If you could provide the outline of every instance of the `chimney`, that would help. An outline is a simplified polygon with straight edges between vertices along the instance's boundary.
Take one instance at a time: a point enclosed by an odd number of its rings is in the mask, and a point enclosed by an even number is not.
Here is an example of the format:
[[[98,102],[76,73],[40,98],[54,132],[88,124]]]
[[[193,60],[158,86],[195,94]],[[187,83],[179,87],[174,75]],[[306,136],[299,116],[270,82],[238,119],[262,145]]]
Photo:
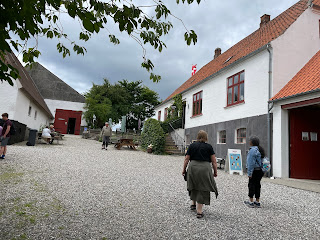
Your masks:
[[[262,15],[264,16],[261,16],[260,28],[266,24],[270,21],[270,15],[266,14]]]
[[[216,48],[215,51],[214,59],[218,57],[220,54],[221,56],[221,48]]]

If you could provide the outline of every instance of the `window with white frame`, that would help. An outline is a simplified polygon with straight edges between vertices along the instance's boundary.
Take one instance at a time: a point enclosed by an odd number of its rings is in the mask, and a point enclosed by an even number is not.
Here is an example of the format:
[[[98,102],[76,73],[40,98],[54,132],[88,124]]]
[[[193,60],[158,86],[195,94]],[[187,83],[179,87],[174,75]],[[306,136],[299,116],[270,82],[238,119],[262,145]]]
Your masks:
[[[245,144],[246,142],[246,128],[240,128],[236,130],[236,144]]]
[[[217,136],[218,142],[218,144],[226,144],[226,130],[223,130],[218,132],[218,138]]]
[[[29,106],[28,115],[29,116],[31,116],[32,108],[33,107]]]
[[[164,122],[167,118],[168,114],[168,108],[165,108],[164,113]]]
[[[158,121],[161,121],[161,111],[158,111]]]

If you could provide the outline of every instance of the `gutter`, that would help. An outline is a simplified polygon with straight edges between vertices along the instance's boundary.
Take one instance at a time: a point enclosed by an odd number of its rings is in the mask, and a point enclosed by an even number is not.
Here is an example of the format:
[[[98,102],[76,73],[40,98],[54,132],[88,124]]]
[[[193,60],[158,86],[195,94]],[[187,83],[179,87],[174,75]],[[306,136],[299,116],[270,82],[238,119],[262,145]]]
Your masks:
[[[274,105],[273,101],[271,104],[268,100],[268,108],[267,125],[267,129],[268,147],[267,156],[269,157],[271,165],[271,167],[273,163],[272,159],[273,160],[271,155],[272,151],[271,140],[271,111]],[[268,99],[272,98],[271,97],[272,83],[272,67],[273,53],[273,49],[270,42],[267,45],[267,50],[269,53],[269,69],[268,73],[269,77],[268,82]],[[273,176],[273,168],[271,168],[270,176]]]
[[[310,94],[318,92],[320,92],[320,89],[316,89],[314,90],[309,91],[301,93],[300,93],[293,95],[277,99],[273,100],[269,100],[268,104],[269,103],[273,103],[278,102],[280,101],[289,99],[301,96]]]
[[[196,87],[213,78],[219,75],[233,67],[254,56],[263,51],[267,49],[268,49],[268,45],[270,45],[269,43],[241,58],[237,60],[229,65],[223,68],[217,72],[207,77],[196,84],[183,91],[177,94],[182,94],[187,92]],[[168,102],[173,99],[171,98],[163,102],[156,106],[154,107],[156,108]],[[269,99],[271,98],[270,96]]]

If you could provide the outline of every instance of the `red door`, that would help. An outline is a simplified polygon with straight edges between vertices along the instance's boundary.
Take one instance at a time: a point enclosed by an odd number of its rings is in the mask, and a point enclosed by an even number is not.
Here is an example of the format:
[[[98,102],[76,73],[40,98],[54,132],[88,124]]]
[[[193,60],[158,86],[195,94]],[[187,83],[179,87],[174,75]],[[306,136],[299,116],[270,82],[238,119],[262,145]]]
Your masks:
[[[81,122],[82,111],[76,111],[60,109],[56,109],[54,127],[55,125],[55,130],[60,132],[63,134],[69,134],[67,133],[78,135],[80,134],[80,130]]]
[[[320,109],[304,108],[299,108],[290,110],[290,178],[309,179],[320,180],[320,114]]]

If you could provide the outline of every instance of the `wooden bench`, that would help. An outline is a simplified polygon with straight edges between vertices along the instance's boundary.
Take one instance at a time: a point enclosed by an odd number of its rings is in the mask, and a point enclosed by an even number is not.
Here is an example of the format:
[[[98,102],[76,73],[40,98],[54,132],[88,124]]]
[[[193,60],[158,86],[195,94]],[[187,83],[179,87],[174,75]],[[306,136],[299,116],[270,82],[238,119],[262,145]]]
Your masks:
[[[130,148],[130,149],[137,150],[136,148],[136,144],[134,143],[133,139],[127,139],[123,138],[121,139],[113,146],[119,150],[122,148],[120,147],[126,146]]]

